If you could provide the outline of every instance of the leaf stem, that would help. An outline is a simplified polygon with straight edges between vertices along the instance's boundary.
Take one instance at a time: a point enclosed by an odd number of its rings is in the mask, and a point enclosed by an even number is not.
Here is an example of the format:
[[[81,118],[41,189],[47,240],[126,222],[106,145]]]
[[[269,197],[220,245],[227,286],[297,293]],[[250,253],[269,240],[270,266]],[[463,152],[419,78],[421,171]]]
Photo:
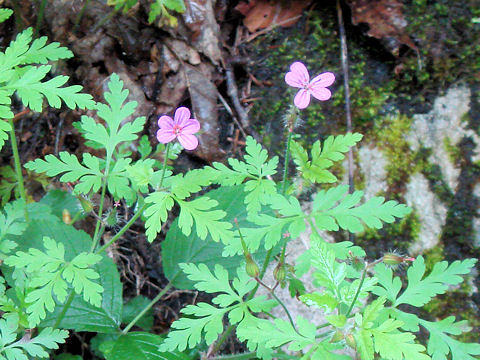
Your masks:
[[[289,129],[286,144],[284,160],[284,169],[282,181],[282,187],[281,191],[282,195],[285,195],[286,189],[286,185],[288,173],[288,166],[289,160],[290,146],[291,140],[293,133],[293,129]]]
[[[115,15],[120,9],[114,9],[110,12],[99,21],[93,29],[92,32],[95,32],[103,25]]]
[[[92,253],[95,249],[99,241],[100,235],[100,226],[102,222],[102,218],[106,189],[108,177],[108,173],[109,161],[107,161],[107,166],[104,181],[103,179],[101,194],[99,209],[97,222],[96,225],[92,244],[91,251]]]
[[[40,28],[41,27],[44,15],[45,8],[47,3],[47,0],[41,0],[40,2],[40,6],[38,12],[36,24],[35,26],[34,37],[38,36]]]
[[[86,10],[86,8],[88,5],[90,1],[91,0],[85,0],[85,2],[80,11],[75,19],[73,30],[75,32],[77,29],[80,23],[82,17]]]
[[[16,138],[14,124],[12,119],[8,119],[8,122],[11,128],[10,131],[10,135],[12,151],[14,159],[14,163],[17,181],[20,191],[20,195],[26,205],[27,201],[26,191],[25,190],[23,178],[21,165],[19,153]],[[24,209],[25,219],[28,223],[29,219],[27,208],[25,205]]]
[[[70,291],[69,296],[61,312],[57,318],[55,323],[53,327],[54,329],[58,328],[72,302],[74,298],[75,294],[75,293],[72,288]]]
[[[365,266],[362,273],[359,285],[353,299],[351,304],[348,309],[346,314],[344,315],[348,318],[350,315],[351,311],[352,311],[360,293],[364,282],[369,265],[368,263],[365,263]]]
[[[129,330],[133,327],[138,320],[143,317],[146,312],[162,298],[169,289],[173,286],[173,282],[176,277],[177,276],[175,276],[155,298],[139,313],[137,315],[122,331],[122,334],[127,334]]]

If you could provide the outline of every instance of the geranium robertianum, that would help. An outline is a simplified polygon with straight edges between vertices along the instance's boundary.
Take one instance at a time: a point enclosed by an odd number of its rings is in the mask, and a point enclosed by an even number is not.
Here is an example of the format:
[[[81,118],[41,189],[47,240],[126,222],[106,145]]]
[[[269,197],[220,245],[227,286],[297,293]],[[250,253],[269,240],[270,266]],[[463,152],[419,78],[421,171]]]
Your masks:
[[[158,123],[160,128],[157,132],[157,137],[158,141],[165,144],[170,142],[177,138],[182,146],[187,150],[194,150],[198,145],[198,139],[194,134],[200,130],[200,124],[196,119],[190,118],[190,110],[185,107],[181,107],[176,110],[173,120],[170,116],[164,115],[159,118]]]
[[[300,109],[306,108],[309,104],[311,95],[317,99],[323,101],[330,99],[331,95],[331,91],[325,87],[332,85],[335,79],[335,75],[330,72],[324,72],[315,77],[310,82],[310,77],[307,69],[303,63],[296,61],[290,67],[290,71],[285,76],[285,82],[292,87],[300,88],[294,99],[294,105]]]

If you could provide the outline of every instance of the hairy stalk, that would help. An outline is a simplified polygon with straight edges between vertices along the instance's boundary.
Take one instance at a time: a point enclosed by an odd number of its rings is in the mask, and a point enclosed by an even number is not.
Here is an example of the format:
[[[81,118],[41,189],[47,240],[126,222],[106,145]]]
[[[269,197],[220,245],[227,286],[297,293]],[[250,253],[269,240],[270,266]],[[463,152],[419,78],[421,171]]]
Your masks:
[[[165,287],[140,313],[137,314],[137,316],[122,330],[122,334],[127,334],[128,332],[145,313],[162,298],[169,289],[173,286],[173,282],[176,277],[176,275]]]
[[[119,232],[100,248],[96,251],[95,252],[96,254],[100,254],[123,235],[135,222],[142,214],[146,207],[146,204],[143,204],[140,208],[128,222],[121,228]]]
[[[344,315],[348,318],[350,315],[351,311],[352,311],[360,293],[364,282],[369,265],[370,264],[366,263],[363,271],[361,277],[359,285],[352,301],[352,302],[349,307],[346,314]]]
[[[66,302],[60,314],[59,314],[53,327],[54,329],[58,328],[59,325],[63,319],[75,296],[75,291],[74,293],[73,289],[70,289],[70,292]]]
[[[38,36],[39,30],[40,32],[40,27],[41,27],[44,15],[45,8],[47,3],[47,0],[41,0],[40,5],[37,16],[37,19],[34,32],[34,37]]]
[[[284,169],[282,181],[282,187],[281,191],[282,195],[285,195],[286,191],[286,186],[288,173],[288,169],[289,157],[291,140],[293,133],[293,129],[289,129],[286,144],[284,162]]]
[[[104,203],[106,192],[107,181],[108,177],[108,173],[109,161],[107,161],[107,166],[105,176],[102,185],[101,195],[99,208],[98,217],[97,221],[93,238],[92,246],[90,251],[93,252],[95,249],[99,241],[100,235],[100,229],[102,222],[102,218]]]
[[[27,201],[26,191],[25,190],[20,159],[16,138],[14,124],[12,119],[9,119],[8,121],[11,128],[10,135],[12,151],[14,159],[14,163],[17,181],[20,191],[20,195],[25,204],[26,205]],[[29,217],[27,207],[24,207],[25,219],[28,223]]]
[[[294,330],[297,331],[296,326],[291,315],[288,310],[286,306],[277,296],[273,291],[270,291],[270,294],[274,297],[283,308],[288,317],[291,324]]]

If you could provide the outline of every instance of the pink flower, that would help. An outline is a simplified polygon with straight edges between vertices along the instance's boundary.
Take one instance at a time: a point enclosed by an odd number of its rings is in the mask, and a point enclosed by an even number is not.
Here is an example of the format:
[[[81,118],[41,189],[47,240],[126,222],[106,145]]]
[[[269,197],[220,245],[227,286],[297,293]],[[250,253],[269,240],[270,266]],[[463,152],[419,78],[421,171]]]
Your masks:
[[[331,85],[335,79],[335,75],[330,72],[323,73],[315,77],[310,81],[310,77],[307,69],[303,63],[299,62],[294,62],[290,67],[290,71],[285,76],[285,81],[288,85],[301,89],[294,98],[294,104],[300,109],[306,108],[309,104],[311,95],[317,99],[323,101],[330,99],[332,93],[326,87]]]
[[[158,141],[165,144],[170,142],[177,138],[183,147],[188,150],[194,150],[198,145],[198,140],[194,134],[200,130],[200,123],[195,119],[190,119],[190,110],[185,107],[180,107],[175,112],[174,119],[168,116],[164,115],[159,118],[158,123],[160,128],[157,132],[157,137]]]

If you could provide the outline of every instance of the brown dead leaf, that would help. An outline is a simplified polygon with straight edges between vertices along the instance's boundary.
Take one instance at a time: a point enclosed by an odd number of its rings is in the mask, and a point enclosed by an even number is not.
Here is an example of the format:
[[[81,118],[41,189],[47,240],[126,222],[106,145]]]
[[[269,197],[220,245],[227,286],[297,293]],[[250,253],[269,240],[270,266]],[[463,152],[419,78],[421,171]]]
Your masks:
[[[250,32],[255,32],[255,31],[277,25],[284,27],[288,27],[294,25],[298,20],[304,9],[308,6],[311,1],[309,0],[295,0],[284,3],[266,0],[252,0],[248,2],[242,1],[234,8],[245,16],[243,22]]]
[[[370,28],[367,35],[383,40],[386,46],[394,55],[398,55],[400,47],[403,44],[417,51],[417,48],[406,32],[407,23],[403,14],[403,4],[397,0],[346,0],[352,10],[352,22],[356,25],[360,23],[367,23]]]
[[[209,57],[212,62],[217,65],[219,64],[221,57],[221,53],[219,45],[219,28],[215,18],[213,0],[186,0],[185,3],[186,10],[182,15],[185,26],[189,29],[188,34],[183,34],[188,37],[194,47],[200,52]],[[178,31],[182,32],[182,28],[179,26]]]
[[[210,70],[206,68],[195,67],[185,64],[184,68],[194,115],[201,125],[201,130],[199,134],[198,133],[200,146],[195,150],[195,154],[200,157],[209,162],[221,160],[223,156],[218,142],[219,140],[218,115],[217,107],[218,91],[216,87],[210,80],[208,74],[203,73]]]

